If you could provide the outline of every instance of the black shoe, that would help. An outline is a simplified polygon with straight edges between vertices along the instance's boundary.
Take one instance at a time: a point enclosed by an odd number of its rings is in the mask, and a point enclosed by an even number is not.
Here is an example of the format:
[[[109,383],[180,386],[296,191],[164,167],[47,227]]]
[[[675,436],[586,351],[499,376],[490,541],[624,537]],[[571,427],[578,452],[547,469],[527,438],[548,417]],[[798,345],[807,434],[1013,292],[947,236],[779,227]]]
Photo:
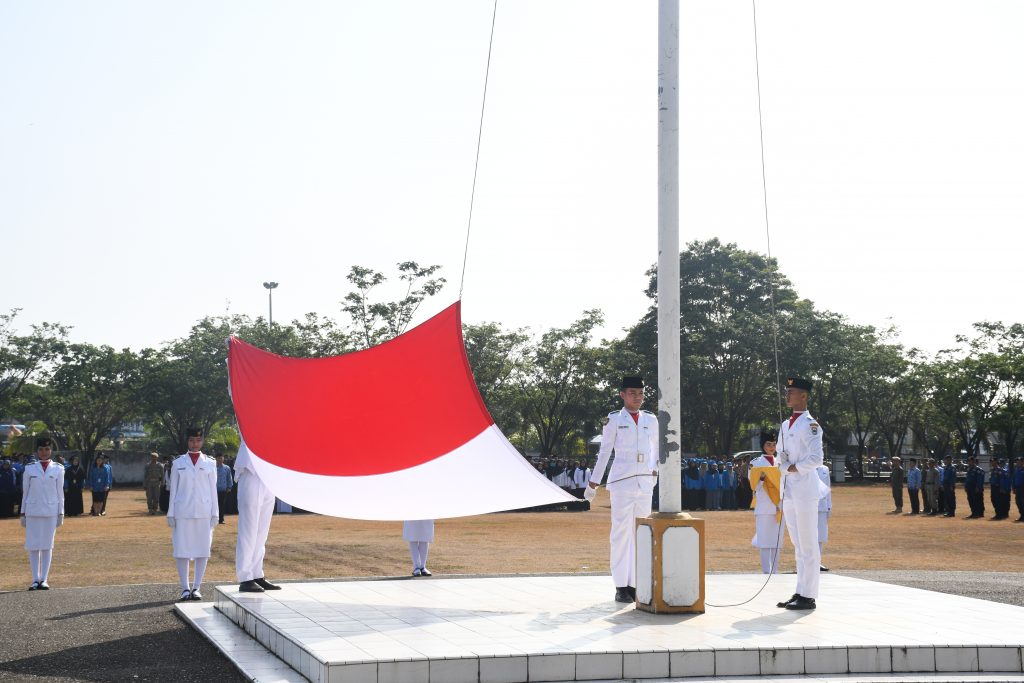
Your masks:
[[[219,520],[218,524],[222,525],[226,523],[225,522],[224,520]]]
[[[186,602],[191,600],[191,591],[188,589],[183,589],[179,598],[177,602]]]
[[[240,583],[239,588],[239,592],[243,592],[260,593],[265,591],[256,581],[252,580],[248,580]]]
[[[45,581],[46,580],[39,582],[37,590],[49,590],[50,588],[47,582]]]
[[[255,583],[264,590],[279,590],[282,588],[280,586],[273,584],[268,581],[263,577],[254,580]]]
[[[39,589],[39,582],[33,582],[27,590],[30,591],[35,591]]]
[[[616,587],[615,602],[626,603],[634,602],[634,600],[631,596],[627,587]]]
[[[786,609],[793,610],[812,610],[816,608],[815,600],[811,598],[806,598],[802,596],[798,596],[796,599],[786,605]]]
[[[427,568],[422,568],[420,571],[421,576],[429,577],[433,575],[432,574]]]
[[[829,568],[823,565],[820,565],[819,570],[821,572],[826,572],[830,571]]]
[[[632,586],[628,586],[626,587],[630,594],[631,597],[635,602],[636,598],[636,588]]]
[[[189,600],[194,601],[199,601],[203,599],[201,593],[198,589],[195,589],[190,592]]]
[[[784,601],[777,603],[777,607],[781,608],[785,608],[791,603],[801,597],[798,593],[794,593],[790,598]]]

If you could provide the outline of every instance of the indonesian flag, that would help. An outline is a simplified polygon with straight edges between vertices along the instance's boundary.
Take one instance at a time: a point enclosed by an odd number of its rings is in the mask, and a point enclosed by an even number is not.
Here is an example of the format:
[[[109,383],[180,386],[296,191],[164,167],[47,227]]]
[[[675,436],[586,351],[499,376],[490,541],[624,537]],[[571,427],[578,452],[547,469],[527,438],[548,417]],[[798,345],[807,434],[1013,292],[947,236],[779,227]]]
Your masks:
[[[338,517],[379,520],[433,519],[463,516],[577,500],[548,480],[516,452],[494,423],[479,394],[464,349],[459,302],[417,327],[376,347],[331,358],[311,359],[288,358],[267,352],[232,337],[229,344],[229,381],[235,410],[247,456],[254,470],[275,496],[300,509]]]

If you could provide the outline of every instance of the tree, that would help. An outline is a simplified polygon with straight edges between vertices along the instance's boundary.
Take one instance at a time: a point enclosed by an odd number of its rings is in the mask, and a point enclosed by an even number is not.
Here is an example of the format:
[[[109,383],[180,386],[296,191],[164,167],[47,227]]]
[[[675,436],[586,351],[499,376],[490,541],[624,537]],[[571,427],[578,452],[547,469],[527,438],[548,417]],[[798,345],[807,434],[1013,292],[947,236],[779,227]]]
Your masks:
[[[141,402],[148,417],[148,423],[156,434],[168,440],[170,446],[183,453],[187,446],[187,429],[193,426],[201,428],[208,433],[214,425],[228,418],[233,414],[228,392],[225,339],[232,333],[229,321],[223,318],[206,317],[193,326],[188,336],[171,342],[158,352],[145,360],[144,369],[146,379]]]
[[[524,428],[519,388],[522,384],[525,367],[525,355],[531,340],[524,330],[503,331],[499,323],[485,323],[477,325],[464,325],[463,330],[466,353],[479,391],[489,411],[502,432],[510,438]]]
[[[762,255],[711,239],[705,242],[692,242],[680,256],[681,409],[682,415],[681,446],[686,450],[703,450],[717,455],[734,452],[742,425],[759,422],[777,411],[773,333],[773,281],[774,285],[774,308],[785,327],[785,316],[796,307],[797,297],[788,280],[778,272],[776,262]],[[657,273],[652,267],[647,294],[654,302],[645,316],[626,336],[633,347],[645,355],[648,373],[657,367]]]
[[[43,394],[42,404],[39,409],[57,437],[70,449],[80,451],[86,459],[92,459],[100,443],[135,410],[138,393],[142,385],[141,358],[129,349],[118,351],[108,346],[95,346],[88,344],[71,344],[63,354]]]
[[[437,265],[422,267],[413,261],[398,263],[399,280],[407,284],[405,293],[400,300],[389,302],[373,302],[371,296],[373,289],[387,281],[385,274],[360,266],[353,266],[347,278],[357,289],[344,296],[342,309],[350,316],[354,329],[354,336],[365,349],[404,333],[423,300],[440,292],[446,281],[444,277],[432,277],[441,267]]]
[[[869,406],[876,433],[887,445],[890,457],[901,455],[905,440],[920,412],[926,396],[926,384],[922,373],[919,368],[920,352],[914,349],[905,354],[900,345],[891,345],[884,348],[886,365],[869,385],[872,399]]]
[[[21,309],[14,308],[8,313],[0,315],[0,415],[7,415],[10,411],[14,400],[27,381],[43,372],[66,348],[66,340],[69,328],[60,324],[47,322],[30,326],[30,333],[26,335],[18,335],[14,328],[14,322]],[[45,377],[37,377],[41,382]]]
[[[593,330],[604,321],[600,311],[590,310],[568,327],[552,329],[543,334],[538,342],[527,349],[524,355],[524,367],[519,386],[524,420],[537,436],[541,456],[549,456],[565,448],[570,438],[586,438],[587,434],[583,429],[585,422],[593,420],[605,402],[602,390],[608,386],[603,372],[604,349],[590,346]]]

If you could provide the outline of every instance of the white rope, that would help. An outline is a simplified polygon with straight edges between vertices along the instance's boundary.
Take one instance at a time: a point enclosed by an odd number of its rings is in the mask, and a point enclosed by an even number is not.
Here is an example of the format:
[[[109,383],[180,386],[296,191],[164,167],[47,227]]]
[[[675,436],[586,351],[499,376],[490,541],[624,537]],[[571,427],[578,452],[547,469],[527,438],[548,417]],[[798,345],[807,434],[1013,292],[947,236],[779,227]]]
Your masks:
[[[468,253],[477,179],[486,101],[496,19],[497,0],[494,0],[492,19],[486,66],[481,108],[479,120],[478,135],[471,192],[463,261],[460,279],[459,300],[462,298]]]

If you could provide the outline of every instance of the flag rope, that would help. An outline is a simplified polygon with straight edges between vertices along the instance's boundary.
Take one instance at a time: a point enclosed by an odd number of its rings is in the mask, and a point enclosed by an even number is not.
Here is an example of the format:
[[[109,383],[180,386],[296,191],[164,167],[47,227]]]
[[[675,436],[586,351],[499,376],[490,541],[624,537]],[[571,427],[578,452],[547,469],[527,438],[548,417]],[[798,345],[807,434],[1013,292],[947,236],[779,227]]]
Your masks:
[[[474,206],[480,154],[490,68],[493,48],[493,42],[496,20],[496,16],[498,0],[494,0],[490,33],[480,114],[476,150],[469,208],[462,269],[460,277],[459,300],[461,301],[463,293]]]

